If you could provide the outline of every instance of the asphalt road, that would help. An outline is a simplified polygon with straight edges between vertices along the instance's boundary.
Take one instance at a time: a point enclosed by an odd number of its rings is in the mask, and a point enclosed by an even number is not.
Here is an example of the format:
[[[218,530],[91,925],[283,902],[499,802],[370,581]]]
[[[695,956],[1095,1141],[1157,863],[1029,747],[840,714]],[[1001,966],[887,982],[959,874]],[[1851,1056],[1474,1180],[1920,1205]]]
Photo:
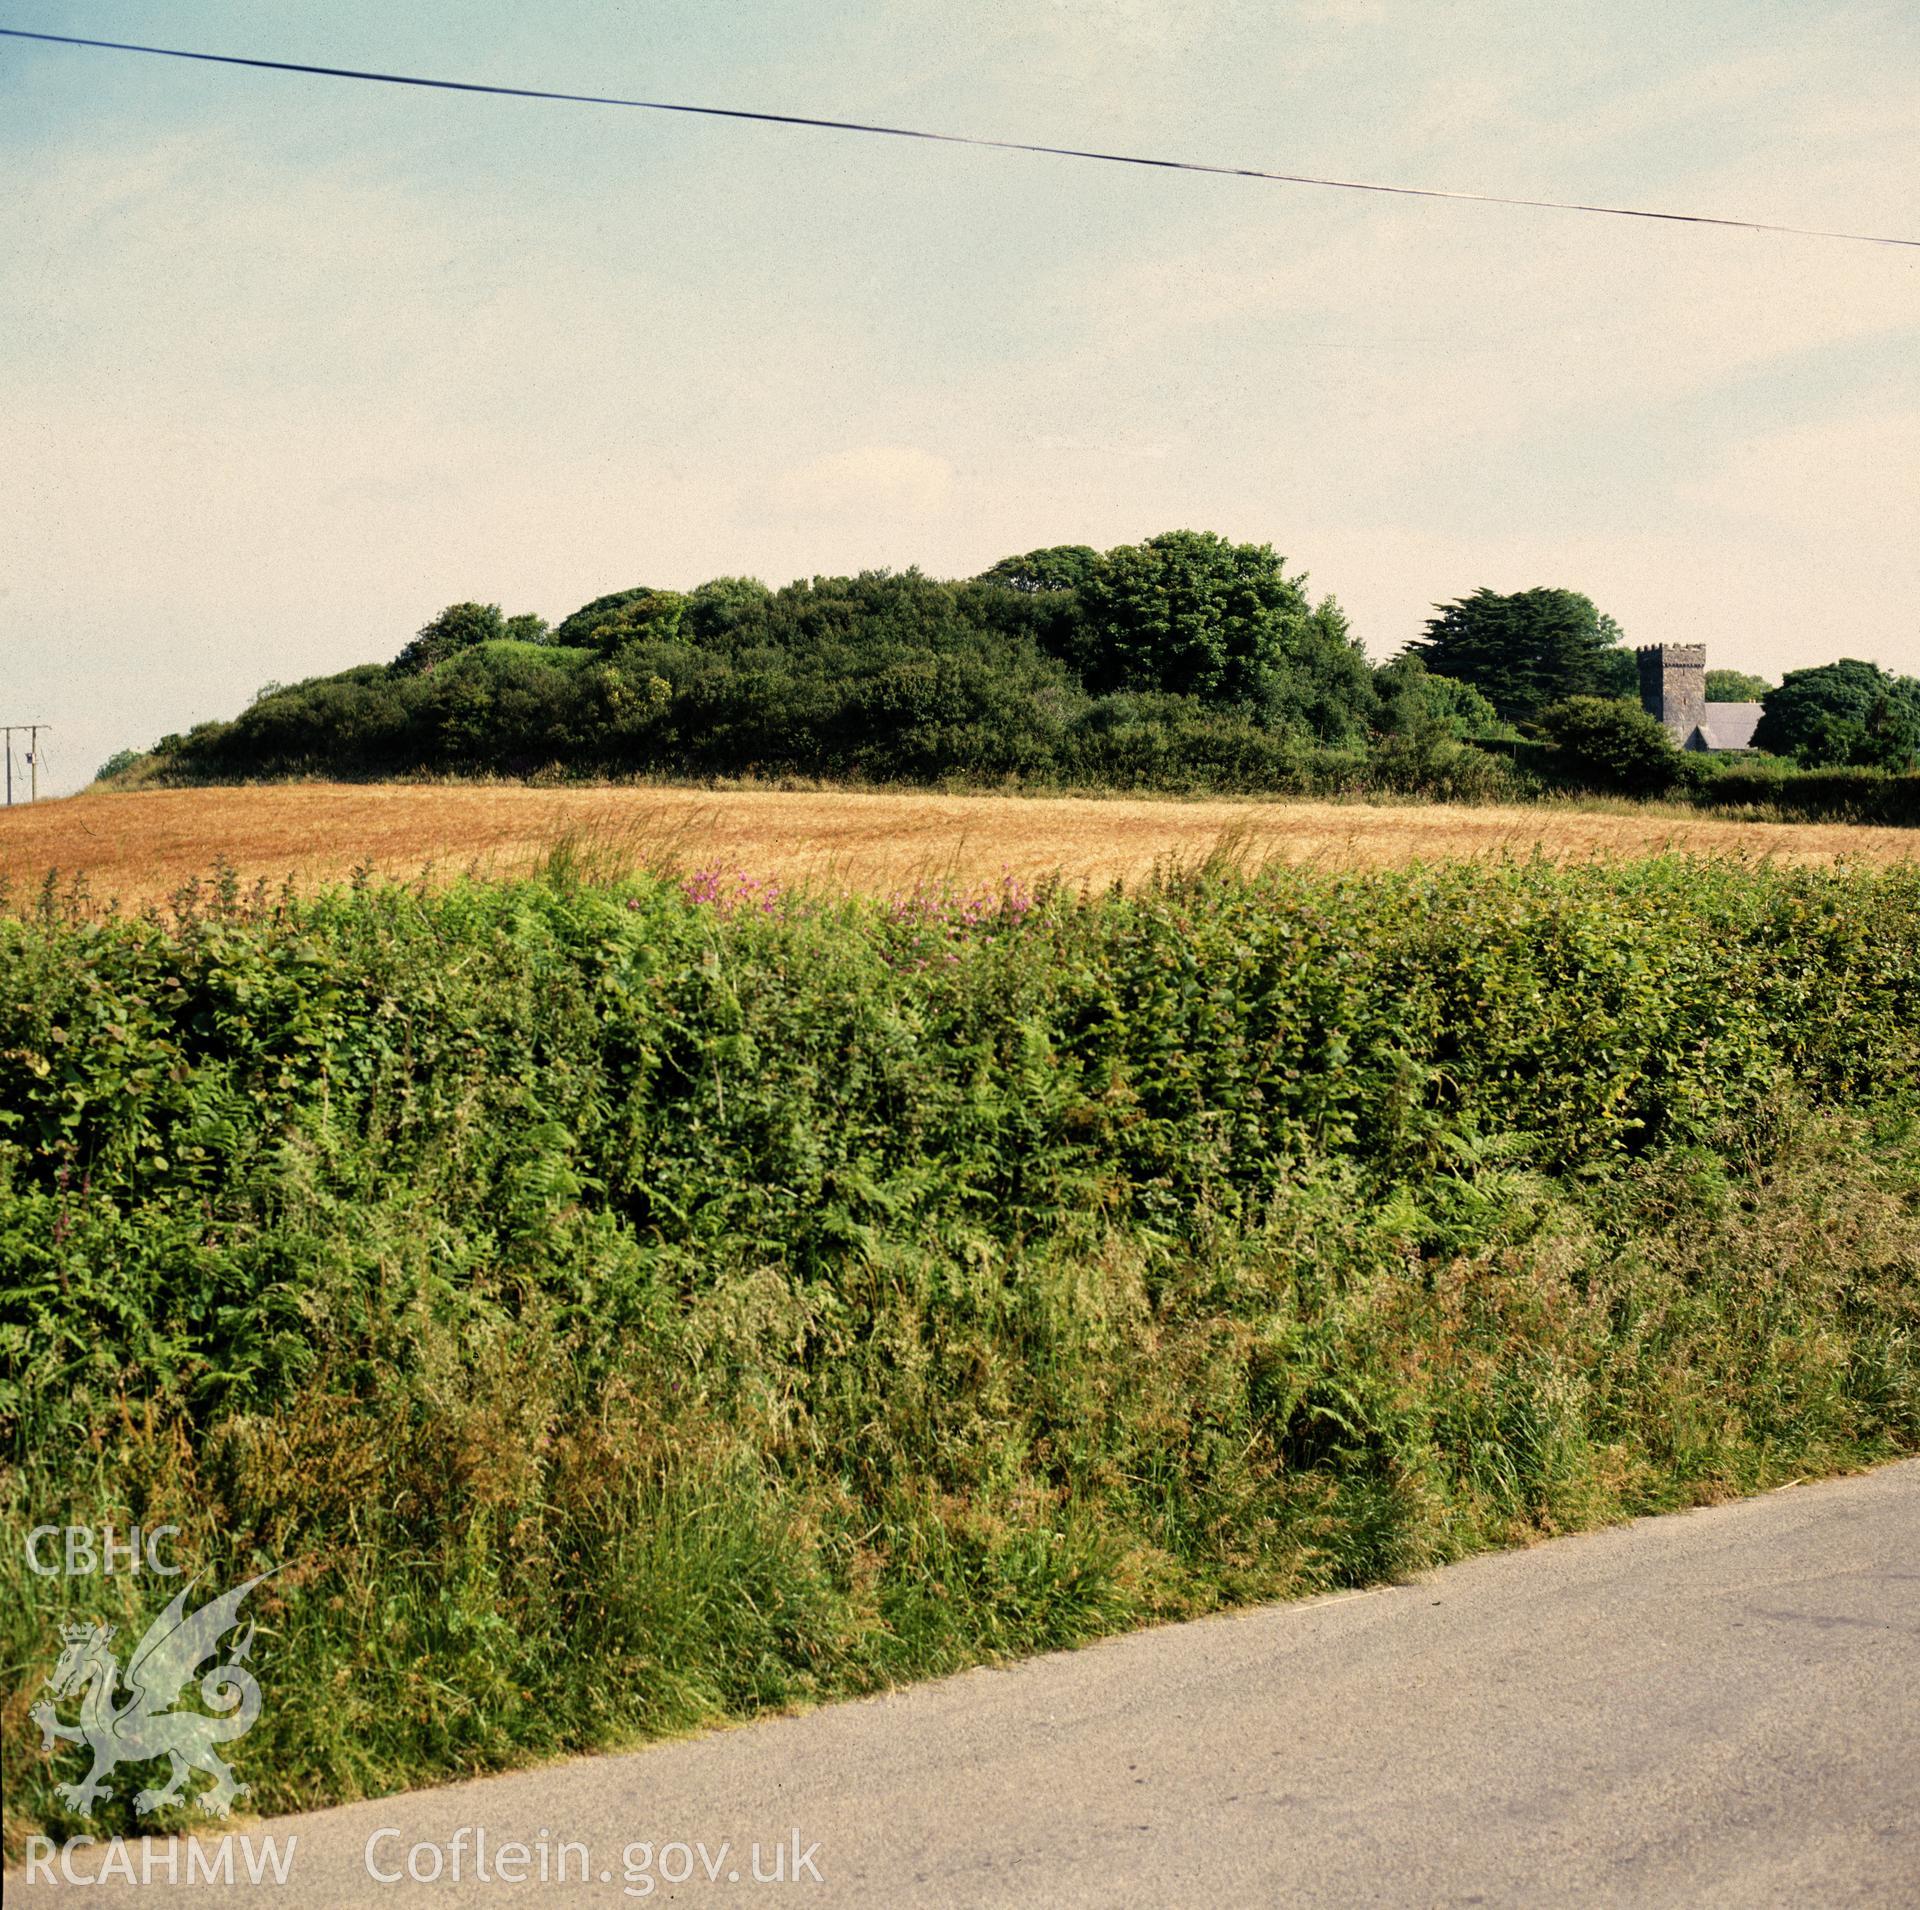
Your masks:
[[[247,1827],[247,1835],[298,1839],[285,1886],[190,1889],[194,1900],[327,1906],[759,1901],[881,1906],[1351,1904],[1903,1905],[1920,1904],[1920,1462],[1455,1566],[1409,1585],[1157,1630],[1084,1650],[674,1744]],[[9,1905],[153,1903],[168,1886],[34,1884],[9,1874]],[[568,1883],[540,1887],[565,1843]]]

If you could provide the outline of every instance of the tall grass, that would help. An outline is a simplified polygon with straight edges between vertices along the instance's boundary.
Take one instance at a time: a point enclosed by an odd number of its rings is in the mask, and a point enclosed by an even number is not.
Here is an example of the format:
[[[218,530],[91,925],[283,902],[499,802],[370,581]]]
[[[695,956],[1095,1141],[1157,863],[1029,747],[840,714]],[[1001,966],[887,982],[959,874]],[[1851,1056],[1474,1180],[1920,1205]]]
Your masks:
[[[307,1805],[827,1697],[1248,1599],[1361,1582],[1483,1548],[1920,1446],[1920,872],[1796,872],[1679,860],[1561,871],[1534,864],[1362,876],[1208,869],[1087,901],[1010,886],[810,902],[711,869],[605,885],[562,856],[539,882],[430,891],[363,883],[309,903],[217,882],[144,919],[106,919],[53,893],[0,929],[0,1488],[7,1524],[176,1523],[183,1557],[222,1584],[274,1563],[256,1652],[267,1709],[236,1757],[257,1809]],[[0,1555],[8,1835],[69,1823],[26,1715],[64,1622],[88,1611],[141,1630],[147,1581],[38,1579],[14,1541]]]

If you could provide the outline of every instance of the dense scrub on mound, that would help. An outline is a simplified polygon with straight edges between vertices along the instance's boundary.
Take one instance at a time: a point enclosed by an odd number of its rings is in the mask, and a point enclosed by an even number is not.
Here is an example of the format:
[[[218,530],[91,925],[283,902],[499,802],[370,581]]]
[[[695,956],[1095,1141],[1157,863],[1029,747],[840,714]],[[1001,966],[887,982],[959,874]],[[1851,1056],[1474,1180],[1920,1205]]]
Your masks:
[[[1920,873],[1800,872],[1675,860],[1557,872],[1539,864],[1366,876],[1200,874],[1089,900],[1019,888],[818,902],[739,876],[345,891],[308,904],[214,889],[149,919],[99,919],[57,901],[0,925],[0,1488],[8,1524],[177,1524],[182,1558],[222,1585],[272,1565],[255,1653],[267,1709],[236,1757],[257,1809],[313,1803],[878,1685],[1244,1599],[1356,1583],[1471,1550],[1920,1447]],[[86,1611],[140,1630],[151,1580],[35,1578],[15,1546],[0,1561],[1,1716],[11,1828],[68,1824],[26,1713],[66,1622]]]
[[[1907,722],[1821,713],[1823,671],[1794,673],[1775,695],[1800,709],[1764,775],[1727,788],[1726,761],[1683,755],[1637,707],[1635,664],[1618,627],[1580,593],[1542,589],[1439,606],[1426,641],[1375,669],[1334,598],[1314,599],[1271,547],[1178,530],[1101,552],[1069,545],[1004,559],[968,581],[937,580],[916,570],[801,579],[774,591],[752,578],[716,578],[686,593],[637,585],[596,598],[557,625],[472,602],[449,605],[391,659],[295,684],[267,684],[243,713],[111,758],[102,776],[181,783],[283,779],[475,776],[593,781],[611,778],[801,778],[846,784],[1498,800],[1572,790],[1678,799],[1840,821],[1920,823],[1920,774]],[[1886,673],[1846,663],[1847,711]],[[1800,776],[1807,764],[1840,765],[1828,776]]]
[[[1490,703],[1470,686],[1431,676],[1414,658],[1375,672],[1332,598],[1315,602],[1273,549],[1180,530],[1110,551],[1033,552],[960,583],[885,571],[799,580],[777,591],[746,578],[720,578],[686,593],[637,587],[596,599],[549,632],[483,604],[451,605],[393,659],[295,685],[269,685],[238,718],[162,739],[143,772],[178,781],[329,775],[792,776],[858,781],[1323,793],[1367,789],[1488,797],[1515,787],[1510,767],[1464,739],[1506,733]]]

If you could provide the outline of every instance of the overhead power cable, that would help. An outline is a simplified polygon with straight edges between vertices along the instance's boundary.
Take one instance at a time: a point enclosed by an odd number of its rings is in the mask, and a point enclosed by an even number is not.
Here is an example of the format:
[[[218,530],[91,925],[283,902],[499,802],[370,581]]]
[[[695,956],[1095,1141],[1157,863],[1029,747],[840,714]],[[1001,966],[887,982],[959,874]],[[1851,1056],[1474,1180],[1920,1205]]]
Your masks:
[[[268,71],[478,95],[623,108],[869,135],[1358,192],[1602,215],[1900,247],[1920,247],[1920,238],[1866,234],[1702,214],[1379,183],[942,132],[835,118],[431,78],[0,28],[0,37],[69,46],[118,51]]]

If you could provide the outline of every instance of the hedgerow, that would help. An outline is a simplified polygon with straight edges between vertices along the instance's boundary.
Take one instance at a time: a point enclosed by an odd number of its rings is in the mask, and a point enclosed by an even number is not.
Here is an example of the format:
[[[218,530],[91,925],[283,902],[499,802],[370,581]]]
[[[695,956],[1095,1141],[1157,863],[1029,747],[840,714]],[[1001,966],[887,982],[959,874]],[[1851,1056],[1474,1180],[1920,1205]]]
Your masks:
[[[729,870],[624,882],[352,888],[308,902],[214,889],[137,920],[44,902],[0,923],[0,1476],[9,1524],[174,1523],[190,1560],[222,1584],[272,1565],[257,1653],[269,1708],[241,1749],[256,1808],[314,1803],[852,1691],[1238,1600],[1360,1582],[1473,1550],[1920,1445],[1920,872],[1813,871],[1664,859],[1611,868],[1453,867],[1380,875],[1191,873],[1131,894],[928,890],[876,900],[797,896]],[[25,1709],[81,1592],[28,1573],[14,1547],[0,1565],[10,1829],[65,1822]],[[89,1581],[87,1609],[137,1627],[144,1585]]]

